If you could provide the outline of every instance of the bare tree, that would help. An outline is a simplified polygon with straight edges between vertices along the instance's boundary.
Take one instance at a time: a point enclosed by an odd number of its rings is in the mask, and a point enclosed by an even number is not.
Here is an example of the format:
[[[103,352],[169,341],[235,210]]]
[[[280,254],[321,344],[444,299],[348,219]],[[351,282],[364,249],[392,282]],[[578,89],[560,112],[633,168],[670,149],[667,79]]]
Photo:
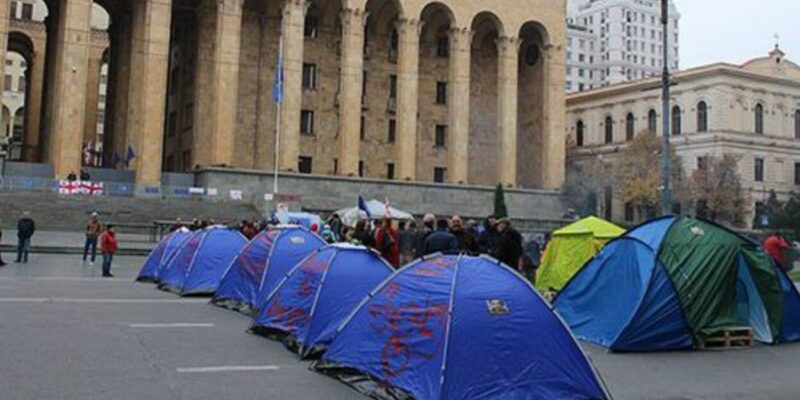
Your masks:
[[[738,171],[738,160],[734,155],[727,154],[720,157],[708,156],[705,160],[704,165],[692,174],[690,191],[691,201],[694,206],[696,216],[714,221],[727,223],[742,228],[746,223],[744,217],[749,211],[749,200],[741,184],[741,178]]]

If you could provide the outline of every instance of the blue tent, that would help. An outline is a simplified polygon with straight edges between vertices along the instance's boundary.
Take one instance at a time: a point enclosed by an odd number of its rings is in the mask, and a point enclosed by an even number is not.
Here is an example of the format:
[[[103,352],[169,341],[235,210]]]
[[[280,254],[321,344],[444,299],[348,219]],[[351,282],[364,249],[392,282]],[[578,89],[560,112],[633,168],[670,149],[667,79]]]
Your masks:
[[[621,237],[611,242],[594,258],[588,262],[557,296],[554,306],[579,338],[619,351],[650,351],[683,349],[703,346],[704,339],[729,329],[749,327],[758,341],[769,343],[800,340],[800,295],[788,278],[763,251],[757,243],[711,222],[685,217],[666,217],[651,221],[631,230]]]
[[[394,271],[390,265],[375,252],[364,247],[344,244],[336,244],[319,249],[292,269],[268,298],[264,307],[255,319],[252,330],[257,333],[283,339],[291,349],[298,351],[302,357],[313,357],[324,351],[334,337],[336,330],[358,304]]]
[[[596,372],[564,324],[524,278],[494,259],[483,257],[433,255],[417,261],[401,269],[370,294],[339,329],[338,334],[321,360],[313,365],[316,370],[340,379],[365,394],[378,399],[516,399],[604,399],[609,397]]]
[[[163,238],[151,252],[147,258],[137,278],[137,281],[144,282],[158,282],[160,272],[172,258],[183,242],[193,233],[187,230],[178,230]]]
[[[209,295],[215,292],[227,267],[248,241],[239,231],[218,227],[211,227],[195,233],[187,239],[161,273],[160,289],[177,293],[183,295]]]
[[[212,300],[213,304],[229,308],[249,314],[255,314],[258,295],[266,269],[275,269],[284,273],[310,254],[315,250],[325,245],[325,241],[315,234],[302,227],[296,226],[286,226],[262,232],[246,245],[228,268],[220,285]]]

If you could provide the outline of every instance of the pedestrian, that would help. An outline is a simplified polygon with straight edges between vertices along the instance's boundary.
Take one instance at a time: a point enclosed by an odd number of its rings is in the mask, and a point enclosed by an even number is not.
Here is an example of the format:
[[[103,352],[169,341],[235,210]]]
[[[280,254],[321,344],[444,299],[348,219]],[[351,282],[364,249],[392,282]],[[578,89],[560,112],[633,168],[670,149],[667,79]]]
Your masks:
[[[357,242],[357,243],[366,247],[373,247],[374,243],[374,236],[372,231],[369,226],[369,221],[365,219],[359,219],[356,224],[355,230],[353,234],[353,240]]]
[[[175,221],[168,231],[173,232],[185,227],[185,225],[180,217],[177,217]]]
[[[441,253],[450,254],[457,253],[459,249],[458,239],[453,234],[449,232],[449,224],[447,219],[440,219],[436,225],[436,230],[426,238],[423,247],[424,255],[427,255],[435,253]]]
[[[328,226],[329,224],[331,230],[337,238],[343,236],[342,227],[343,229],[343,224],[340,217],[337,213],[333,213],[328,222]]]
[[[460,216],[456,215],[451,218],[450,225],[450,232],[458,239],[458,249],[463,252],[474,254],[478,252],[477,242],[474,236],[465,229],[463,221]]]
[[[7,265],[2,259],[2,255],[0,252],[0,267]],[[2,231],[0,228],[0,243],[2,243]]]
[[[91,252],[90,264],[94,265],[96,257],[97,245],[98,239],[102,231],[102,225],[99,220],[98,212],[92,212],[90,219],[85,226],[85,239],[83,255],[83,263],[86,263],[90,248]]]
[[[429,235],[435,231],[436,217],[432,214],[426,214],[423,218],[423,223],[416,232],[415,237],[415,255],[417,258],[421,257],[426,254],[424,249],[425,241]]]
[[[81,181],[90,181],[91,179],[91,177],[89,173],[85,169],[81,169],[80,171],[80,175],[79,176]]]
[[[496,258],[499,251],[498,242],[497,221],[495,217],[492,215],[486,218],[482,224],[478,240],[478,248],[480,253],[488,254]]]
[[[497,221],[497,248],[494,257],[508,266],[516,270],[520,268],[520,261],[523,252],[522,245],[523,238],[520,233],[513,228],[508,218],[503,218]]]
[[[329,244],[333,244],[338,242],[339,240],[337,235],[332,229],[330,225],[326,224],[327,225],[324,225],[320,233],[320,237],[324,240]]]
[[[109,224],[106,229],[100,237],[101,249],[103,259],[102,272],[102,277],[113,277],[111,270],[114,255],[118,250],[118,243],[115,235],[114,226]]]
[[[408,220],[403,223],[399,232],[400,242],[400,265],[406,265],[412,261],[413,261],[415,254],[415,235],[417,227],[416,223],[412,220]]]
[[[772,257],[781,269],[786,270],[788,269],[788,263],[786,257],[786,252],[791,248],[787,241],[776,232],[772,234],[764,241],[763,245],[764,251]]]
[[[18,242],[16,263],[28,263],[31,240],[35,232],[35,222],[31,217],[29,212],[25,211],[22,216],[18,221],[17,226],[17,232]]]
[[[71,182],[73,182],[77,181],[78,177],[74,171],[70,171],[67,175],[67,180]]]
[[[539,236],[533,237],[523,246],[523,254],[519,269],[520,273],[533,283],[535,283],[535,276],[541,261],[541,253],[542,246],[541,244],[543,240]]]
[[[400,266],[400,237],[397,229],[396,220],[389,218],[385,218],[382,222],[380,227],[375,231],[375,247],[380,253],[382,257],[386,260],[396,269]]]

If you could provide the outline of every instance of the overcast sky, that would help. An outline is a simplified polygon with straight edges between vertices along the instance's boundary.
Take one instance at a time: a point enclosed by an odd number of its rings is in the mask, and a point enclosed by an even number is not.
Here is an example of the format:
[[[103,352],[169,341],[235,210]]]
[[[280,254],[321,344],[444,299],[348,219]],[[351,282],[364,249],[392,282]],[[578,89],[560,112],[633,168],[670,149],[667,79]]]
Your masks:
[[[780,46],[791,60],[800,63],[800,0],[674,0],[681,14],[680,27],[680,67],[683,69],[705,64],[721,61],[739,64],[756,57],[765,56],[774,45],[776,31],[780,37]]]

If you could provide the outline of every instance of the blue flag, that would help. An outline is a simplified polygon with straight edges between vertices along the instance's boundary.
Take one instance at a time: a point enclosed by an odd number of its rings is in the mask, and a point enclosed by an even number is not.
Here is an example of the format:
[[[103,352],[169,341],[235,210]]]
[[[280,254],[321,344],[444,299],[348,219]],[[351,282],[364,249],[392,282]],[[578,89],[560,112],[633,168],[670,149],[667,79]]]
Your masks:
[[[128,167],[130,163],[130,161],[134,159],[136,156],[131,146],[128,146],[127,151],[125,158],[125,166]]]
[[[273,99],[276,103],[281,104],[283,95],[283,86],[284,78],[283,63],[282,56],[279,54],[277,62],[274,80],[272,91],[272,95]]]
[[[370,212],[367,204],[363,197],[359,195],[358,200],[358,206],[359,210],[363,211],[367,216],[367,218],[371,219],[372,217],[371,212]]]

